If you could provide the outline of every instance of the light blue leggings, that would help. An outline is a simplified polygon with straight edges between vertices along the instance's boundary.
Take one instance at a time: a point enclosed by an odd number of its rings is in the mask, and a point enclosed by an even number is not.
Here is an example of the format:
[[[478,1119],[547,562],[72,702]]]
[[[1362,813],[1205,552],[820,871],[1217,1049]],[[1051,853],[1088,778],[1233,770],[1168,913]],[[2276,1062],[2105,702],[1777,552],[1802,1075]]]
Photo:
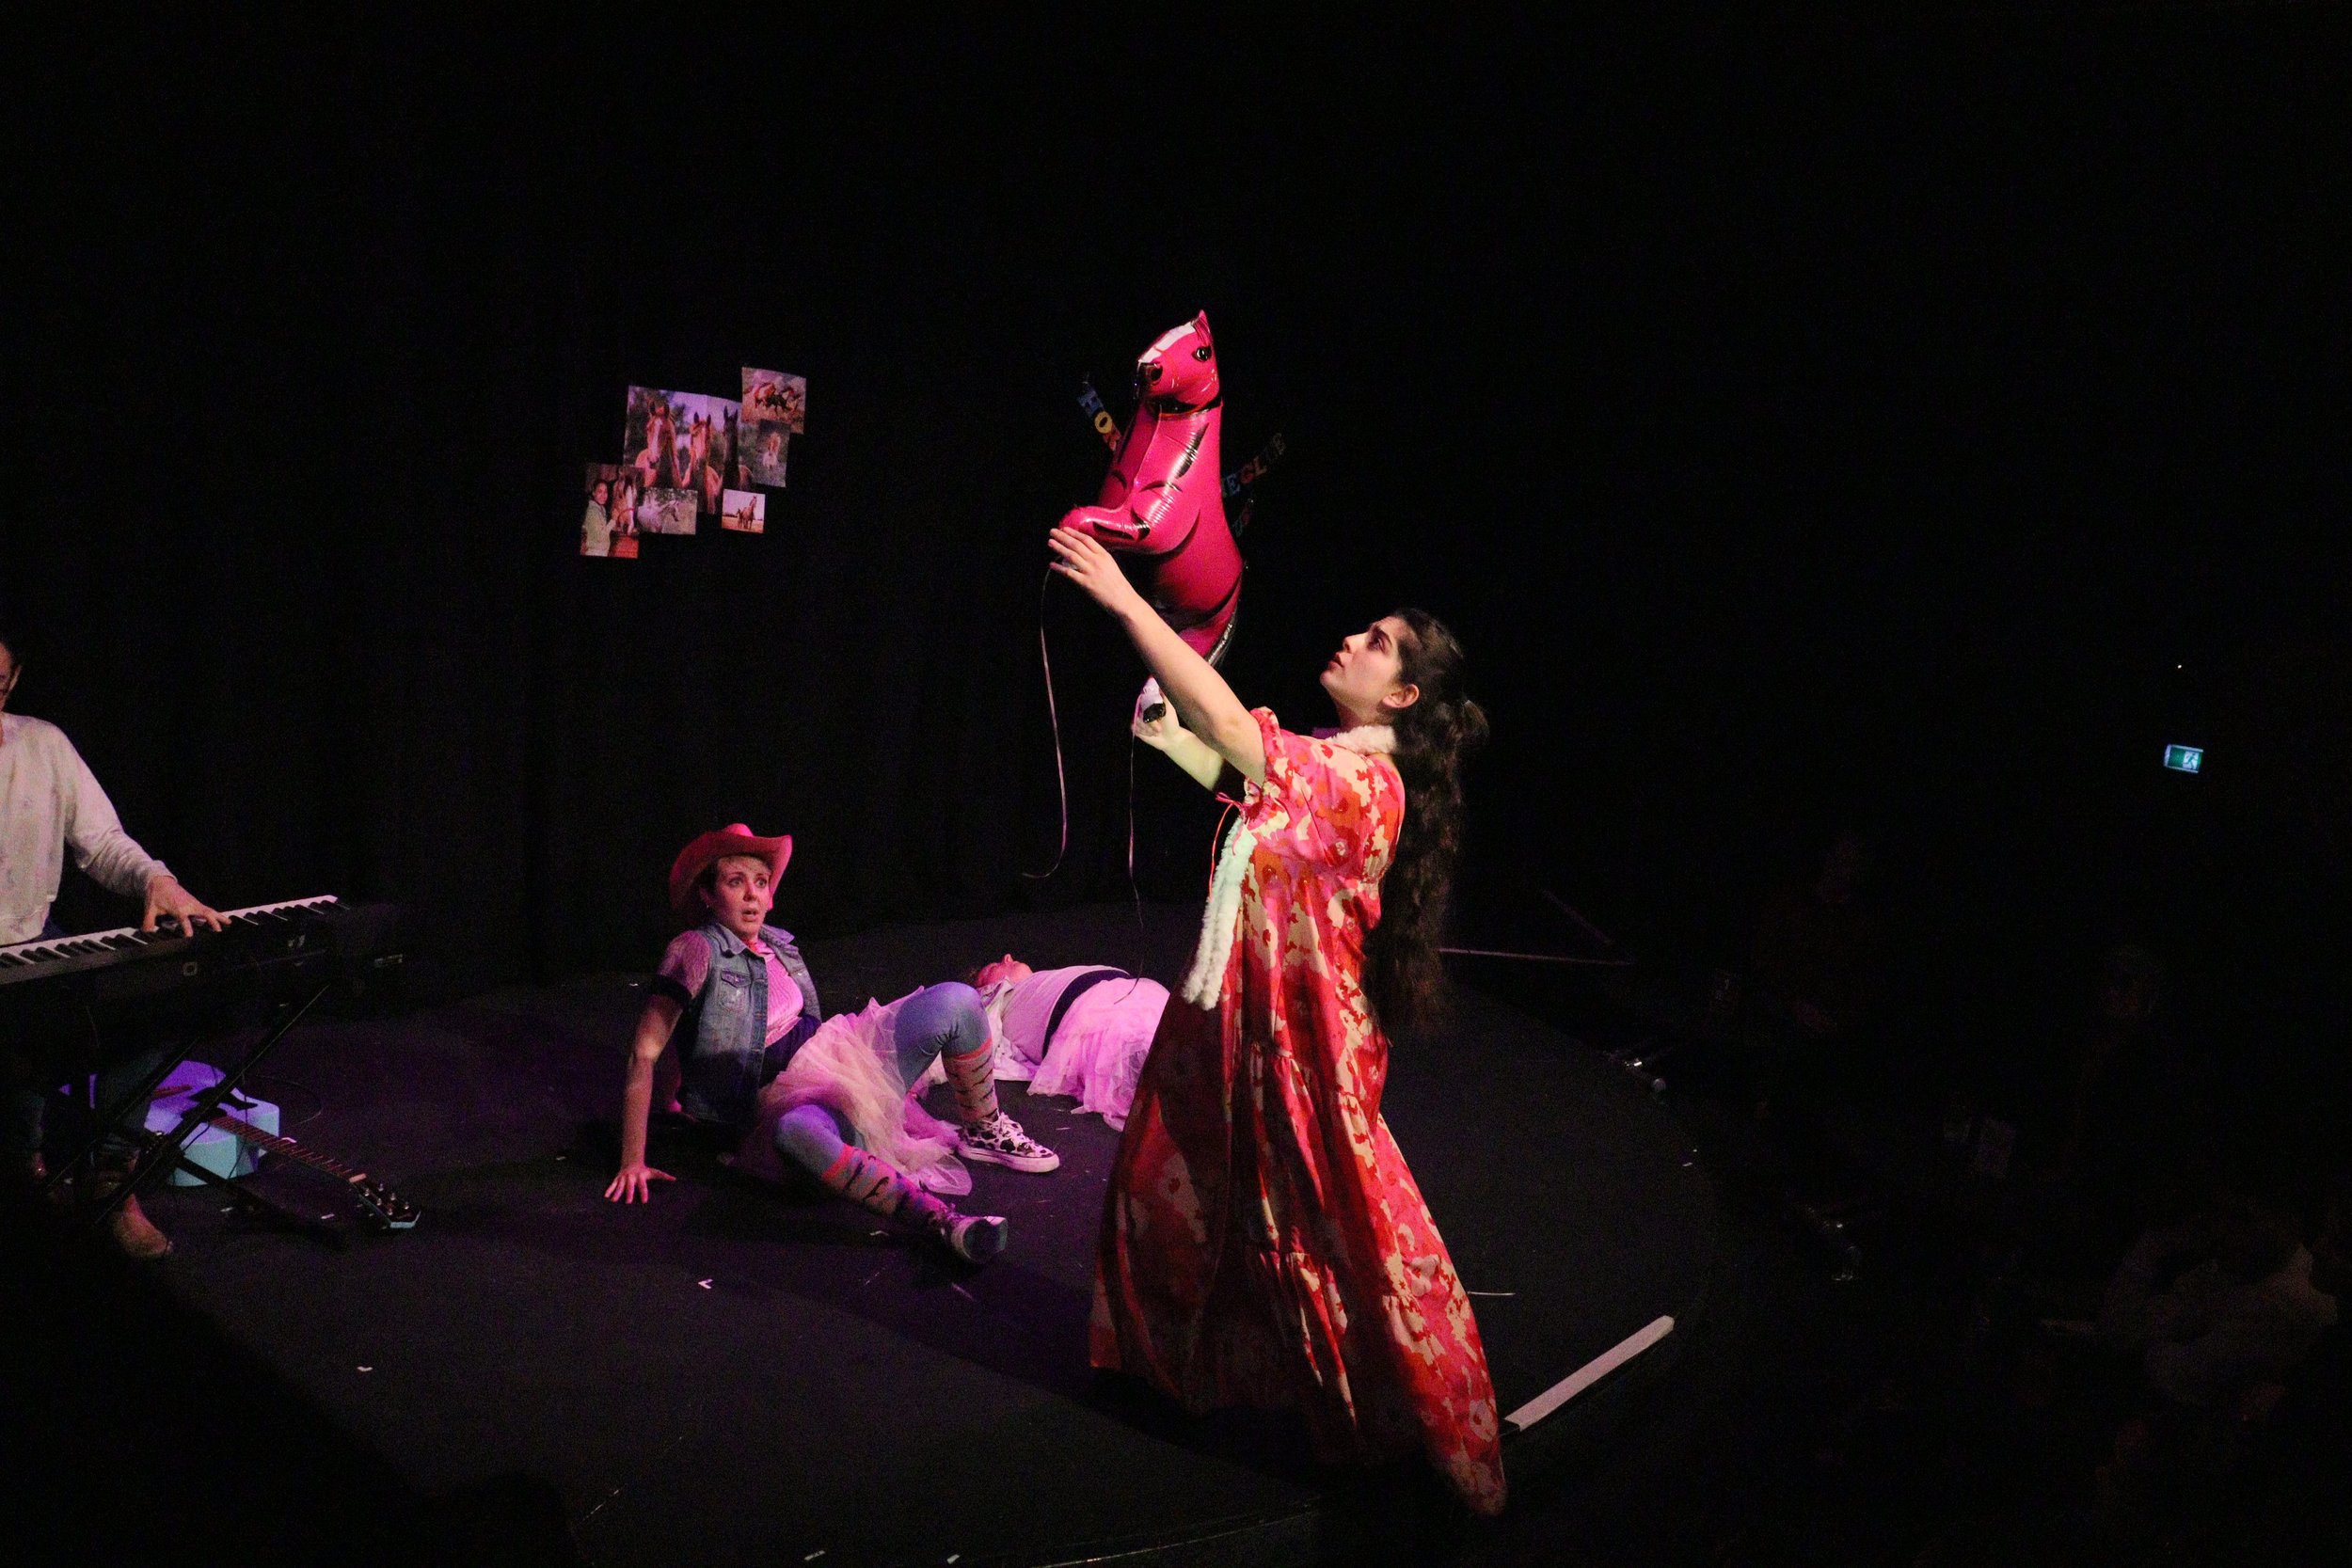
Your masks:
[[[947,981],[914,991],[900,1004],[896,1022],[897,1066],[903,1081],[912,1085],[940,1054],[959,1055],[988,1048],[988,1028],[978,995],[969,985]],[[848,1144],[857,1141],[854,1132],[838,1113],[824,1105],[814,1103],[798,1106],[780,1118],[773,1134],[774,1148],[788,1162],[817,1177],[831,1168]]]

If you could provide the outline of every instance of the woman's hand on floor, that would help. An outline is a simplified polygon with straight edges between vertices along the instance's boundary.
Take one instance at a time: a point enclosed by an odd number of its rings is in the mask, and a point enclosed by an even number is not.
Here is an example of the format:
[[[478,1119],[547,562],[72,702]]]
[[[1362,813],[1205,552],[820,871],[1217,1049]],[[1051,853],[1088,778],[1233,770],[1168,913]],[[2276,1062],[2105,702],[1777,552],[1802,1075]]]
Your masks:
[[[617,1202],[649,1202],[651,1197],[650,1183],[654,1180],[675,1180],[673,1176],[641,1161],[623,1165],[605,1191],[606,1199]]]

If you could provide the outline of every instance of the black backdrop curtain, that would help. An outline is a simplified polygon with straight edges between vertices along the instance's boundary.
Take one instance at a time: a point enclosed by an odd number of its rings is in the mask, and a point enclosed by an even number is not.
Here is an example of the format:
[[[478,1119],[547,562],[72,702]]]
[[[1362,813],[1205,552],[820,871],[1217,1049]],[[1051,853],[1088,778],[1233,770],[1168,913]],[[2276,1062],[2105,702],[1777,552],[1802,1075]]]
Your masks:
[[[1123,417],[1126,364],[1160,330],[1206,307],[1227,376],[1229,467],[1281,430],[1291,452],[1261,487],[1233,681],[1299,725],[1323,720],[1311,677],[1339,636],[1402,601],[1426,604],[1465,636],[1498,736],[1475,780],[1466,919],[1552,886],[1620,927],[1730,951],[1759,889],[1835,819],[1869,820],[1955,929],[2090,929],[2123,906],[2194,928],[2342,873],[2342,662],[2329,614],[2344,581],[2346,97],[2336,18],[2287,8],[2026,21],[1987,12],[1898,32],[1749,27],[1578,41],[1121,34],[1087,58],[996,34],[704,39],[684,55],[634,28],[491,40],[418,22],[180,23],[16,67],[18,248],[40,273],[11,330],[13,467],[0,600],[29,670],[13,707],[66,724],[143,841],[223,906],[332,890],[418,905],[445,985],[651,960],[667,859],[691,833],[734,818],[797,835],[778,917],[803,932],[1125,893],[1132,658],[1084,607],[1048,600],[1072,795],[1072,854],[1051,881],[1057,791],[1037,657],[1042,530],[1098,483],[1105,456],[1074,401],[1088,373]],[[649,540],[635,562],[576,557],[581,463],[617,459],[628,384],[732,395],[747,363],[807,375],[810,420],[763,535]],[[1148,895],[1197,889],[1216,815],[1146,754],[1136,769],[1138,875]],[[2166,739],[2203,742],[2217,760],[2194,800],[2153,765]],[[68,908],[84,926],[119,917],[83,889]]]

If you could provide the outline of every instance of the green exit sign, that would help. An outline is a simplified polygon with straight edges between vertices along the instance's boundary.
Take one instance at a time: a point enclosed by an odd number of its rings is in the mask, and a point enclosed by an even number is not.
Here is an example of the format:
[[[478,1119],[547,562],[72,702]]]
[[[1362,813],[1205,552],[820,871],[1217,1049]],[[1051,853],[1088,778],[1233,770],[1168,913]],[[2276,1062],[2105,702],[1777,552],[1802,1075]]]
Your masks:
[[[2202,748],[2169,744],[2165,749],[2164,765],[2167,768],[2188,773],[2197,773],[2201,771],[2203,753]]]

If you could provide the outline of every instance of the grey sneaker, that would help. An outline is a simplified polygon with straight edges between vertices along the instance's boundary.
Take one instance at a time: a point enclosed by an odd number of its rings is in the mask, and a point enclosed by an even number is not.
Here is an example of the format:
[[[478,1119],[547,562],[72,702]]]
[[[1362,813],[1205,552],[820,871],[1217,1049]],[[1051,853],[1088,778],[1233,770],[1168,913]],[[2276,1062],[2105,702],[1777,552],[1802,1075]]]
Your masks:
[[[953,1214],[939,1238],[957,1256],[972,1263],[985,1263],[1003,1252],[1009,1243],[1009,1223],[1004,1218],[991,1215],[967,1216]]]
[[[1029,1136],[1010,1117],[1000,1111],[988,1121],[965,1125],[959,1131],[962,1153],[971,1160],[998,1164],[1025,1173],[1044,1173],[1057,1169],[1061,1162],[1058,1155]]]
[[[983,1264],[1003,1252],[1008,1245],[1009,1227],[1006,1218],[991,1215],[964,1215],[936,1196],[918,1189],[910,1195],[892,1220],[897,1228],[941,1246],[969,1263]]]

